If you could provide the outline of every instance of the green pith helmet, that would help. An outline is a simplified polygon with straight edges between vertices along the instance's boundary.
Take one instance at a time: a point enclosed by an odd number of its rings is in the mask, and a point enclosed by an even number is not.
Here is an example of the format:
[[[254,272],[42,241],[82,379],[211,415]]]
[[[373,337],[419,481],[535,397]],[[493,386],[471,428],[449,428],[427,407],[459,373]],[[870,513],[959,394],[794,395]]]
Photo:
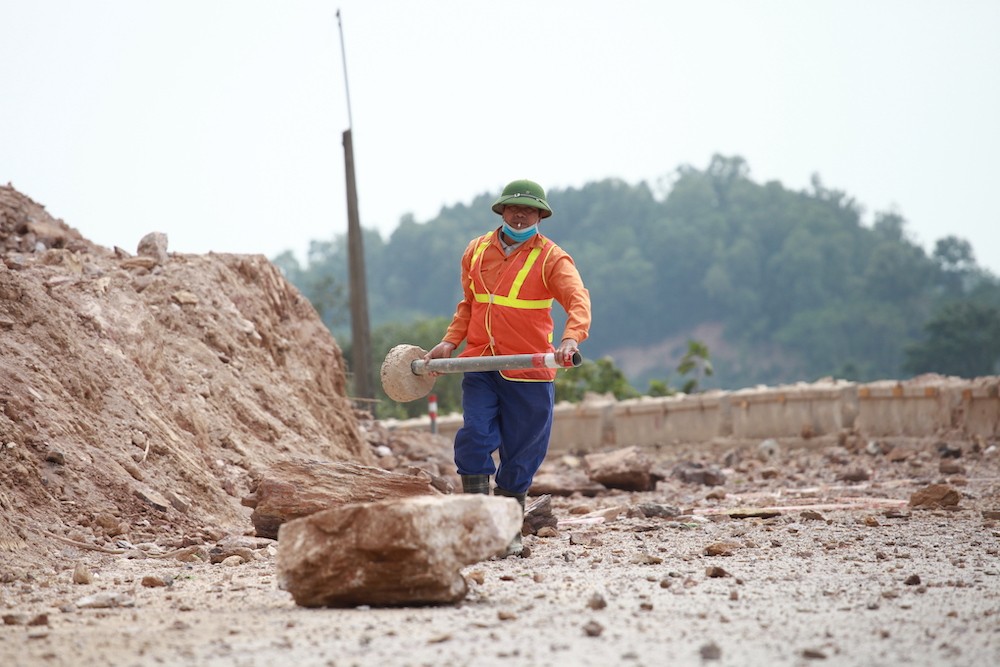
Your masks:
[[[532,181],[523,179],[510,182],[504,189],[501,195],[491,207],[494,212],[502,215],[504,206],[509,205],[529,206],[539,209],[541,218],[546,218],[552,215],[552,211],[545,198],[544,189],[538,184]]]

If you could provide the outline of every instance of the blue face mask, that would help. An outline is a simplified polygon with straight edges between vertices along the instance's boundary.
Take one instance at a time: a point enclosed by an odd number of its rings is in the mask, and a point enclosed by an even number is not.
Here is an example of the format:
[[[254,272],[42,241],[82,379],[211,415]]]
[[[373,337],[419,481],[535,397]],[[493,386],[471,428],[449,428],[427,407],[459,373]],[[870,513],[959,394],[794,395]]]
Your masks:
[[[505,222],[502,224],[502,229],[505,234],[516,242],[520,243],[527,240],[537,233],[537,223],[521,230],[516,230]]]

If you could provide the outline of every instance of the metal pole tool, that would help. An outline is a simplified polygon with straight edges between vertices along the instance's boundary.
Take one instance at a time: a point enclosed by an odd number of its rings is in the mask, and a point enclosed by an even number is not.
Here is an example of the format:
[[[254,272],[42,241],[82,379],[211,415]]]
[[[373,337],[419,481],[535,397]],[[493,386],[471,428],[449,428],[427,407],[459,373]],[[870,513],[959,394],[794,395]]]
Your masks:
[[[582,357],[578,351],[573,356],[570,364],[557,364],[554,352],[529,354],[444,358],[425,361],[426,351],[415,345],[399,345],[390,350],[381,367],[382,386],[388,397],[399,402],[407,402],[429,395],[438,374],[542,368],[566,368],[577,367],[582,364]]]

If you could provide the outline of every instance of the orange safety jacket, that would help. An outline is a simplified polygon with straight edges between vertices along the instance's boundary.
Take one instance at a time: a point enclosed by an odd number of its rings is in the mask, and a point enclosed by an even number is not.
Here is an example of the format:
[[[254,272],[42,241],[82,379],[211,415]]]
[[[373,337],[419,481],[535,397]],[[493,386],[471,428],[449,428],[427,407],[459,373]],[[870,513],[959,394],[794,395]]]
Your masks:
[[[586,337],[590,322],[590,295],[584,287],[569,255],[546,237],[537,234],[508,256],[504,255],[499,239],[499,230],[473,240],[463,257],[463,278],[465,282],[465,297],[445,338],[456,345],[464,338],[467,344],[460,357],[539,353],[553,351],[553,322],[550,310],[557,294],[571,317],[573,327],[569,336],[580,342]],[[523,381],[553,381],[557,370],[545,367],[501,371],[507,379]],[[560,285],[549,285],[549,279],[558,281]]]

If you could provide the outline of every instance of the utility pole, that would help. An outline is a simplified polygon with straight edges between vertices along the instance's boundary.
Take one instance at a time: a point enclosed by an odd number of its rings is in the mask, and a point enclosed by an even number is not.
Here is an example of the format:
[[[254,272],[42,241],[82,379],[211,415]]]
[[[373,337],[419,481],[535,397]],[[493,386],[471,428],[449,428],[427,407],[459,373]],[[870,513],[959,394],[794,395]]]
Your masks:
[[[371,377],[371,348],[363,241],[359,218],[352,135],[353,122],[352,118],[347,73],[346,56],[339,8],[336,13],[340,38],[348,113],[348,128],[343,134],[347,196],[348,222],[349,283],[353,352],[352,356],[355,398],[370,400],[370,412],[375,416],[374,388]]]

